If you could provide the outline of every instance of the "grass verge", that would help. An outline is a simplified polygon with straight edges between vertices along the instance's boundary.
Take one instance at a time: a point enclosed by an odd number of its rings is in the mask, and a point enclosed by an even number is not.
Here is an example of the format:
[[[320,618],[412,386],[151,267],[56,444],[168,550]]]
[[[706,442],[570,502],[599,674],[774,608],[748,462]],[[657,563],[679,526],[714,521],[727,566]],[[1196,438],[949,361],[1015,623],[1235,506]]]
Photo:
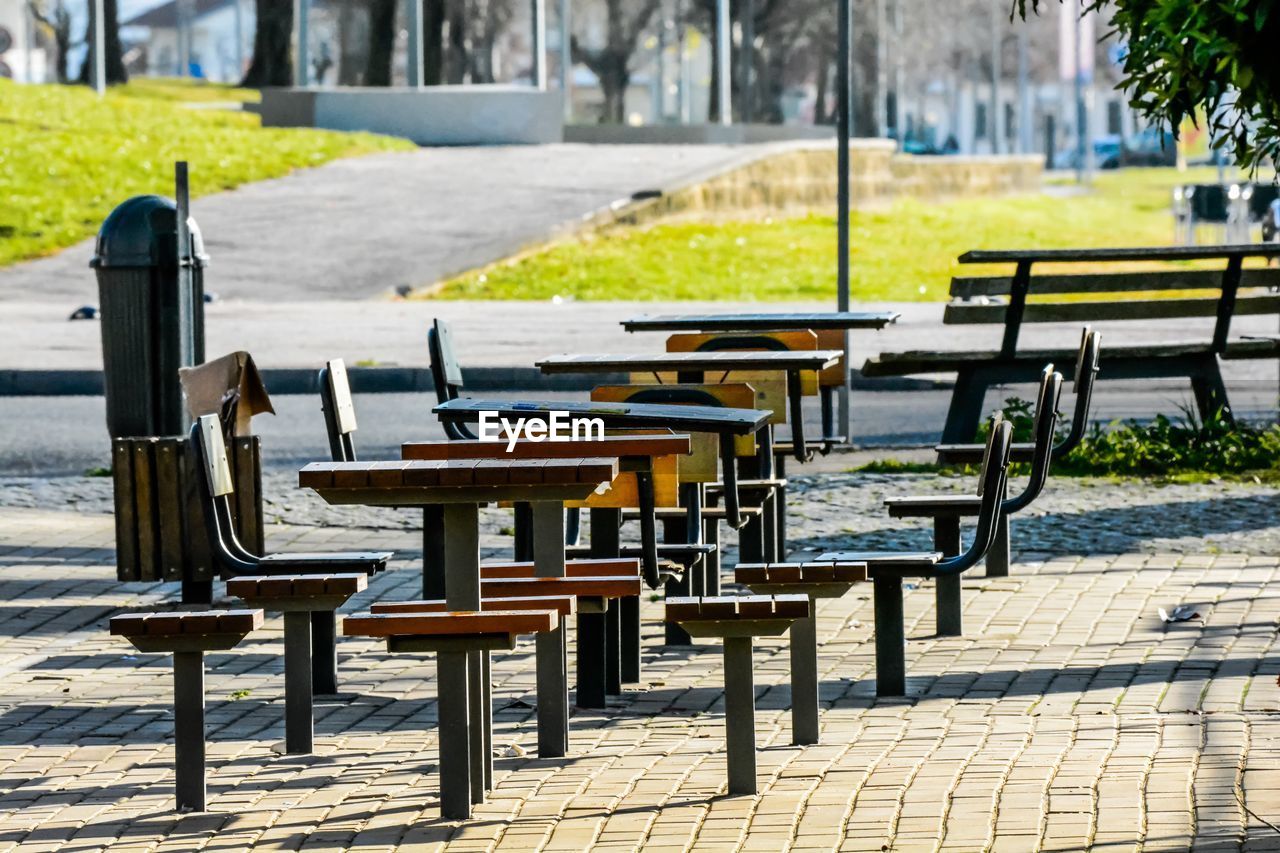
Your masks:
[[[835,299],[836,236],[833,216],[814,215],[801,218],[662,223],[645,227],[617,227],[559,242],[531,254],[453,278],[432,294],[432,298],[631,300],[822,301]],[[1042,194],[929,202],[903,198],[886,209],[854,211],[852,231],[852,291],[860,301],[928,301],[945,299],[953,274],[981,274],[982,267],[960,267],[955,258],[967,249],[1030,246],[1051,248],[1170,244],[1173,235],[1169,201],[1174,184],[1217,179],[1215,170],[1134,169],[1098,174],[1091,191],[1076,194],[1061,186]]]
[[[83,86],[21,85],[0,79],[0,266],[54,252],[92,235],[113,207],[130,196],[149,193],[172,195],[172,163],[185,158],[192,164],[192,193],[197,196],[287,174],[297,168],[315,166],[337,158],[382,151],[413,149],[409,141],[373,135],[290,129],[263,129],[256,115],[215,109],[192,110],[178,102],[249,100],[256,94],[220,86],[194,86],[176,81],[144,81],[113,89],[100,99]]]

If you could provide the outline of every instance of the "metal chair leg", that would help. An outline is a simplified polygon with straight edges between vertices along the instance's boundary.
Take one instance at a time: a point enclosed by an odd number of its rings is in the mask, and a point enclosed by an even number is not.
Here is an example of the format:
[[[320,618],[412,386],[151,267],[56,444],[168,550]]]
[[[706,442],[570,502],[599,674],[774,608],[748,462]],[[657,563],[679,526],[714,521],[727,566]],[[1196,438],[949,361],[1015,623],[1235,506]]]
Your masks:
[[[752,640],[748,637],[726,637],[723,644],[726,718],[726,738],[728,773],[728,793],[732,795],[751,795],[757,793],[755,739],[754,691],[752,658]]]
[[[199,652],[174,652],[174,673],[175,701],[174,705],[176,800],[177,810],[205,811],[206,805],[203,655]]]
[[[311,649],[312,641],[311,630],[312,624],[311,613],[306,611],[284,612],[285,672],[285,706],[286,750],[287,754],[307,754],[313,751],[313,715],[312,698],[313,694]]]
[[[877,577],[873,582],[876,666],[876,696],[881,697],[905,696],[905,638],[902,581],[896,577]]]
[[[816,600],[810,599],[810,616],[794,621],[790,629],[790,646],[793,744],[800,745],[819,743],[819,689],[817,659],[816,616]]]

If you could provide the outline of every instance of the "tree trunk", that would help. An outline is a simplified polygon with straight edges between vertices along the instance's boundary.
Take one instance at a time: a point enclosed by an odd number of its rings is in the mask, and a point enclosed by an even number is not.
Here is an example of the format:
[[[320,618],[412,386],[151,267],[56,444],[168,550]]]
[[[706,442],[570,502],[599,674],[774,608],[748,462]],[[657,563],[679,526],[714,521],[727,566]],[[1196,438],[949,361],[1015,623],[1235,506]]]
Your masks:
[[[341,0],[338,21],[339,54],[338,71],[338,86],[360,86],[367,61],[365,57],[366,44],[362,45],[358,37],[359,24],[357,18],[358,13],[356,8],[357,0]]]
[[[120,84],[128,82],[128,76],[123,64],[122,53],[119,35],[118,10],[118,0],[104,0],[105,74],[107,84]],[[89,19],[85,40],[88,49],[79,77],[79,82],[86,84],[91,83],[94,54],[93,36],[95,23],[95,4],[89,3]]]
[[[490,72],[487,78],[481,80],[475,73],[471,53],[475,48],[468,45],[469,30],[471,23],[465,2],[455,2],[448,16],[448,35],[445,56],[444,80],[451,85],[458,85],[465,82],[469,70],[471,70],[473,83],[492,83],[491,62],[490,56]],[[483,35],[480,40],[483,49]],[[493,49],[490,41],[488,49]],[[483,32],[485,27],[478,28]]]
[[[257,88],[294,85],[292,54],[293,3],[282,0],[256,0],[256,28],[252,61],[242,83],[244,87]]]
[[[365,75],[365,86],[390,86],[392,81],[392,64],[396,32],[396,0],[369,0],[369,39],[368,62]]]
[[[440,85],[444,80],[444,47],[443,42],[446,17],[445,0],[423,0],[423,31],[422,35],[424,74],[424,85],[435,86]]]
[[[598,74],[603,94],[603,103],[601,117],[601,124],[621,124],[626,122],[626,94],[630,81],[630,74],[624,61],[620,63],[611,62]]]

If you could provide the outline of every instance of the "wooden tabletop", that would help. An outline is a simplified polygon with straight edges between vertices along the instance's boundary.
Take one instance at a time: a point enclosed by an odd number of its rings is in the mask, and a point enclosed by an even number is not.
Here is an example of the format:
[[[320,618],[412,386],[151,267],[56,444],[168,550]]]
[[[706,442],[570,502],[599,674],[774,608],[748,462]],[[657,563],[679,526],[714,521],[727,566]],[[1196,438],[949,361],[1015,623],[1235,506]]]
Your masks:
[[[677,314],[637,317],[621,322],[627,332],[646,331],[697,331],[708,332],[731,331],[847,330],[868,329],[879,330],[901,318],[897,312],[836,312],[709,314]]]
[[[313,489],[329,503],[380,506],[418,506],[437,503],[482,503],[515,500],[583,500],[610,483],[618,476],[618,460],[610,458],[569,458],[565,459],[543,459],[415,460],[380,462],[318,462],[307,465],[299,473],[299,486]]]
[[[602,440],[578,440],[534,441],[520,438],[513,447],[506,441],[433,441],[407,442],[402,445],[402,460],[451,460],[500,458],[507,459],[544,459],[592,456],[597,457],[655,457],[677,455],[688,455],[691,451],[691,441],[687,435],[635,435],[607,436]]]
[[[838,365],[843,353],[837,350],[717,350],[713,351],[671,352],[639,355],[582,354],[553,356],[536,363],[543,373],[605,373],[628,372],[699,371],[704,372],[742,370],[761,371],[821,370]]]
[[[546,416],[556,412],[565,412],[571,417],[598,418],[604,422],[605,428],[654,428],[669,429],[679,432],[705,432],[738,435],[754,434],[768,425],[773,412],[765,410],[657,404],[563,401],[490,400],[459,398],[437,405],[433,410],[442,420],[454,422],[475,422],[483,411],[507,417],[531,417]]]
[[[1238,257],[1280,257],[1280,244],[1270,243],[1208,246],[1174,246],[1119,248],[1063,249],[972,250],[961,255],[957,260],[963,264],[1016,262],[1063,262],[1160,261],[1226,259]]]

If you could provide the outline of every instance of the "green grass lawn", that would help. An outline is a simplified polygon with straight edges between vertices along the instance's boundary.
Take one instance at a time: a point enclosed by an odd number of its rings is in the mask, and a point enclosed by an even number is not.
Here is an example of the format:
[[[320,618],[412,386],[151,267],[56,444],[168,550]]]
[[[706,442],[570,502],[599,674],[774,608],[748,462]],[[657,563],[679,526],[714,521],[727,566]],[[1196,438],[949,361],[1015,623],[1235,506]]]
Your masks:
[[[773,301],[835,300],[836,235],[834,217],[816,215],[803,218],[747,221],[677,222],[636,228],[619,227],[561,242],[513,261],[468,273],[444,284],[435,298],[547,299],[556,296],[590,300],[611,299]],[[972,248],[1136,246],[1170,244],[1173,234],[1169,195],[1175,183],[1216,180],[1215,170],[1136,169],[1098,174],[1091,192],[1070,196],[1043,194],[931,202],[903,199],[882,210],[854,212],[852,234],[852,292],[857,300],[945,300],[951,275],[979,273],[982,268],[959,266],[955,257]]]
[[[333,159],[378,151],[413,149],[409,141],[372,135],[286,129],[262,129],[256,115],[214,109],[190,110],[179,102],[252,100],[257,94],[222,86],[188,84],[181,81],[143,81],[112,89],[102,99],[83,86],[31,86],[0,80],[0,266],[53,252],[93,235],[113,207],[130,196],[149,193],[173,195],[173,161],[185,159],[191,163],[192,195],[201,195],[287,174],[293,169],[318,165]]]

